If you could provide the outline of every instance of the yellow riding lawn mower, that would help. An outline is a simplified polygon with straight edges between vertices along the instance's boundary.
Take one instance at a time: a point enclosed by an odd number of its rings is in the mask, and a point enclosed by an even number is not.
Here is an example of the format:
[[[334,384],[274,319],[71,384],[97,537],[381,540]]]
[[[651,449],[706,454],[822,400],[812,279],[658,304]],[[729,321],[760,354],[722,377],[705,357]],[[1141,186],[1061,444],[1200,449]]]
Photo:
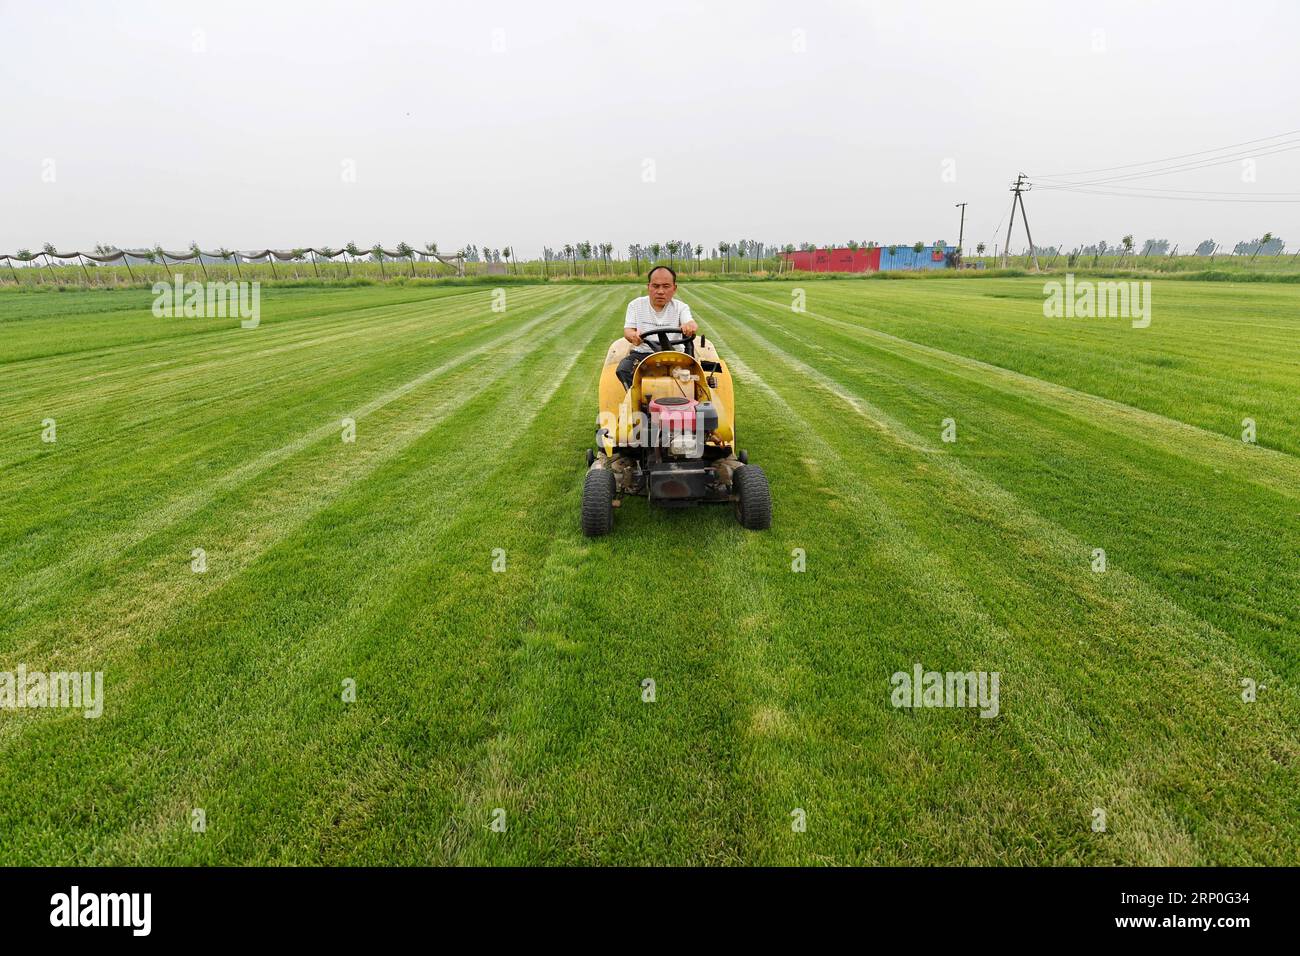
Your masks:
[[[623,337],[609,347],[601,375],[595,449],[587,449],[587,471],[583,487],[581,525],[586,536],[607,535],[613,528],[614,512],[624,497],[645,495],[651,503],[667,507],[687,507],[702,503],[733,503],[737,520],[748,530],[766,530],[771,526],[771,498],[767,478],[760,467],[749,464],[746,451],[736,451],[732,375],[705,335],[685,336],[678,328],[659,328],[642,333],[642,341],[655,350],[636,366],[630,391],[617,377],[617,368],[633,346]]]

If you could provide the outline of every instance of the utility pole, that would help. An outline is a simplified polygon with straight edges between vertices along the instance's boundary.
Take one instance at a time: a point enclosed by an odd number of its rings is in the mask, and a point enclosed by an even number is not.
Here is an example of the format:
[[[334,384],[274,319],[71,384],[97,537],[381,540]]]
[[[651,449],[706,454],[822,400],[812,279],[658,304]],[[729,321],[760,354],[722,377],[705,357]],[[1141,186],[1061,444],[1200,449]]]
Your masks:
[[[1008,258],[1010,246],[1012,228],[1014,224],[1017,205],[1021,183],[1023,176],[1019,176],[1013,188],[1014,193],[1011,211],[1008,221],[1008,226],[1006,238],[1003,250],[1001,266],[1004,269],[1008,267]]]
[[[955,204],[955,206],[961,208],[961,217],[959,231],[958,254],[961,255],[963,251],[964,223],[964,213],[967,203],[965,202]]]
[[[1041,270],[1033,243],[1024,207],[1022,193],[1031,189],[1033,184],[1025,182],[1025,175],[1020,173],[1010,190],[1014,193],[1010,218],[1008,223],[1006,246],[1003,251],[1002,264],[1003,268],[1007,268],[1007,256],[1010,244],[1012,228],[1014,224],[1017,204],[1020,210],[1036,272]]]

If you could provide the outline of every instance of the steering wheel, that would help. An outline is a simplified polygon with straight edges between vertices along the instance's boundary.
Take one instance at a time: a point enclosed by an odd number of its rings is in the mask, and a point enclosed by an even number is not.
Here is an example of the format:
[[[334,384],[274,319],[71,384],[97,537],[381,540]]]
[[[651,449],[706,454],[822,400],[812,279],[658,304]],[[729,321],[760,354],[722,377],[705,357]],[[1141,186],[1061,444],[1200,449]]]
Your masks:
[[[646,330],[640,334],[643,342],[655,335],[658,339],[658,343],[648,343],[656,351],[671,351],[675,345],[684,344],[686,353],[694,358],[693,336],[687,336],[679,327],[664,327]],[[672,343],[667,339],[670,334],[678,336],[678,341]]]

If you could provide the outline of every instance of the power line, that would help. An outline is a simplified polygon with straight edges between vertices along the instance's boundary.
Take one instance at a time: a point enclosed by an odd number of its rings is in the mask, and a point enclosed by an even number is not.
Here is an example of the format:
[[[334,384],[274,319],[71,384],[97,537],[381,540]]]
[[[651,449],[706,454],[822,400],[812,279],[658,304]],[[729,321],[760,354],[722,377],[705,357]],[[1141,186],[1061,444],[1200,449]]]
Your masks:
[[[1038,177],[1052,183],[1074,186],[1102,185],[1117,182],[1150,178],[1211,167],[1236,162],[1242,159],[1264,156],[1300,149],[1300,141],[1283,145],[1279,143],[1280,148],[1261,152],[1257,151],[1252,154],[1240,154],[1199,163],[1181,164],[1161,170],[1149,171],[1087,181],[1055,180],[1051,177]]]
[[[1145,185],[1133,187],[1111,184],[1107,188],[1119,190],[1144,190],[1152,192],[1204,195],[1249,196],[1255,197],[1262,196],[1293,196],[1300,197],[1300,192],[1288,192],[1209,190],[1179,189],[1165,189]],[[1045,190],[1067,190],[1073,187],[1069,184],[1041,184],[1038,188]]]
[[[1137,163],[1079,171],[1036,176],[1037,179],[1044,179],[1076,176],[1152,165],[1199,155],[1218,152],[1239,147],[1300,134],[1300,129],[1257,139],[1243,142],[1213,149],[1205,150]]]
[[[1300,199],[1272,199],[1224,198],[1208,196],[1178,196],[1174,195],[1126,192],[1114,192],[1101,189],[1057,187],[1055,191],[1077,194],[1131,199],[1136,198],[1173,201],[1265,204],[1281,204],[1300,203]]]

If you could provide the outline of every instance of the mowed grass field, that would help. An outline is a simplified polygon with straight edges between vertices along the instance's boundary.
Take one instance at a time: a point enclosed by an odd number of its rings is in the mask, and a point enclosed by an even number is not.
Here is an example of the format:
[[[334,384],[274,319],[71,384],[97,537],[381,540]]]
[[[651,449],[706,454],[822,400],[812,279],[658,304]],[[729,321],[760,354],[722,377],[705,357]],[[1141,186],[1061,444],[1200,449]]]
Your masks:
[[[0,860],[8,864],[1300,864],[1300,286],[1156,282],[1149,329],[1118,319],[1044,319],[1040,280],[1002,280],[805,283],[807,312],[790,311],[794,283],[682,284],[679,293],[733,366],[740,442],[769,475],[775,503],[771,532],[743,532],[727,508],[663,511],[626,500],[611,538],[584,540],[578,528],[579,495],[601,361],[638,286],[513,286],[500,313],[488,288],[266,289],[256,330],[229,319],[154,319],[148,291],[0,295],[0,669],[103,671],[104,715],[50,709],[0,711]],[[892,707],[890,676],[920,663],[926,670],[999,672],[999,713]],[[1241,441],[1244,418],[1256,421],[1256,444]],[[57,441],[42,442],[43,420],[56,420]]]

